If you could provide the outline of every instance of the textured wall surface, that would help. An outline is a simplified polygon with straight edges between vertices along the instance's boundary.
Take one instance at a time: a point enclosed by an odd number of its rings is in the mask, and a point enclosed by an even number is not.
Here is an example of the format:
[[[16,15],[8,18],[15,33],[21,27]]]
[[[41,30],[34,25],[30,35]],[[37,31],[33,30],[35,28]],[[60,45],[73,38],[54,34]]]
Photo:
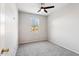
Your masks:
[[[19,14],[19,43],[25,43],[32,42],[36,41],[47,40],[48,36],[47,38],[47,17],[46,16],[42,16],[33,14],[27,13],[20,11]],[[39,19],[39,25],[40,23],[39,28],[39,32],[32,32],[32,18],[35,17]]]
[[[18,11],[16,7],[16,4],[11,4],[7,3],[9,4],[5,4],[5,48],[9,48],[9,53],[5,54],[8,55],[15,55],[17,50],[18,44]]]
[[[49,32],[48,36],[49,34],[49,39],[50,41],[55,43],[66,48],[71,50],[77,53],[79,53],[79,4],[70,4],[66,7],[65,7],[58,11],[51,14],[48,18],[48,34]]]

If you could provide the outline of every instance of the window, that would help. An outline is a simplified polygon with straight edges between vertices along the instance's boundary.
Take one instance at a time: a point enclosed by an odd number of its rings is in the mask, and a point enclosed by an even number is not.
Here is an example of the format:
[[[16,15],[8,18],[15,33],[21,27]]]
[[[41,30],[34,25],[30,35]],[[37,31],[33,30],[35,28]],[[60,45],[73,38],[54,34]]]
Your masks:
[[[39,19],[35,17],[33,17],[32,20],[32,32],[38,32],[39,30]]]

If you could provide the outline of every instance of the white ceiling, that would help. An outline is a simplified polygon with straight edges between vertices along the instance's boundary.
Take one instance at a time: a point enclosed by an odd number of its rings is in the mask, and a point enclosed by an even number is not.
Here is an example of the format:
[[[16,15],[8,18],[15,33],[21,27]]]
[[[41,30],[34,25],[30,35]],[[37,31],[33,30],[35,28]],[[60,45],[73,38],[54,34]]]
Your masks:
[[[56,8],[48,9],[47,8],[48,13],[43,12],[45,11],[38,12],[40,13],[36,12],[40,9],[41,4],[39,3],[18,3],[17,6],[20,11],[24,11],[25,12],[37,14],[44,15],[49,15],[49,14],[58,10],[66,6],[68,4],[66,3],[46,3],[45,6],[47,6],[54,5],[55,7]]]

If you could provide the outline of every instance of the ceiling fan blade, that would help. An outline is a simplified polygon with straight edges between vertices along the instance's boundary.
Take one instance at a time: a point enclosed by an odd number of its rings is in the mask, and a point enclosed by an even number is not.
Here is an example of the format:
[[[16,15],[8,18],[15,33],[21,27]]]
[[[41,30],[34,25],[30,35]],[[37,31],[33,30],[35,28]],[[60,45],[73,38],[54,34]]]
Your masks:
[[[38,12],[42,11],[41,10],[41,9],[37,11]]]
[[[47,10],[43,9],[45,10],[43,11],[47,13]]]
[[[56,6],[47,6],[49,7],[44,7],[44,9],[54,8]]]

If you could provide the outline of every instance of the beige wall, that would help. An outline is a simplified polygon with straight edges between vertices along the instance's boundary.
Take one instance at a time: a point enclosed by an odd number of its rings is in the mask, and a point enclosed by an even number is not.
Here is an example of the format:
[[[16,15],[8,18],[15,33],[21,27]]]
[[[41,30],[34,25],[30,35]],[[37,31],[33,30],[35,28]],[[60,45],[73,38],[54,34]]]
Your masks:
[[[7,3],[6,5],[6,3],[2,3],[1,5],[0,3],[0,18],[1,16],[0,21],[0,49],[5,48],[9,48],[9,52],[1,54],[2,55],[13,55],[11,56],[15,55],[18,47],[18,12],[16,11],[18,11],[16,7],[16,4],[11,4]]]
[[[38,41],[47,40],[48,36],[47,38],[47,17],[46,16],[42,16],[33,14],[27,13],[20,11],[19,14],[19,43],[25,43]],[[40,21],[40,23],[39,32],[32,32],[31,27],[32,29],[32,18],[33,16],[37,17]]]
[[[48,33],[49,37],[49,41],[59,45],[66,48],[79,54],[79,4],[70,4],[66,7],[65,7],[58,11],[51,14],[48,18],[48,31],[49,35]]]
[[[7,3],[9,4],[5,4],[5,48],[9,48],[9,53],[6,54],[8,55],[15,55],[18,47],[18,11],[16,7],[16,4],[11,4]]]
[[[4,9],[5,5],[3,3],[1,4],[0,2],[0,52],[1,54],[1,49],[4,48],[5,44],[4,45],[5,41],[4,43],[5,39],[5,14],[4,16],[5,12],[5,7]]]

